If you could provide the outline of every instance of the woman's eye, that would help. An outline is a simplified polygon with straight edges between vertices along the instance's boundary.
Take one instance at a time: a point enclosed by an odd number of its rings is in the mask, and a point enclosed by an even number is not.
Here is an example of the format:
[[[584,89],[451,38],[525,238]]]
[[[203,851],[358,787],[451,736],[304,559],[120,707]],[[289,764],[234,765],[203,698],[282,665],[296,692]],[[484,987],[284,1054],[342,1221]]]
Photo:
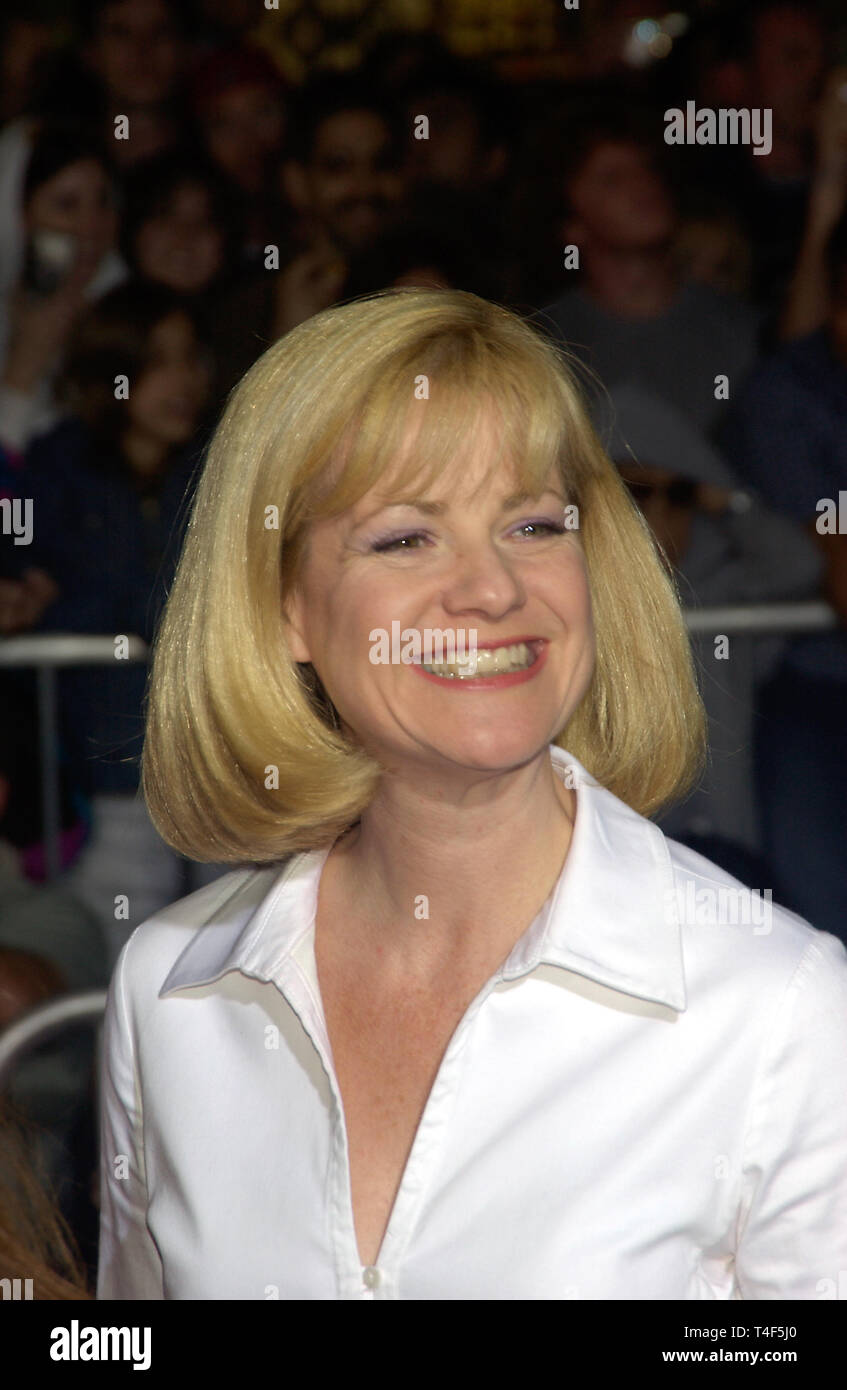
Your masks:
[[[565,529],[564,524],[556,523],[544,520],[525,522],[516,529],[520,532],[530,532],[534,535],[545,533],[548,534],[563,534]]]
[[[421,533],[411,533],[374,543],[372,547],[373,551],[379,553],[402,549],[410,550],[419,548],[415,545],[409,544],[409,542],[422,541],[426,539]]]

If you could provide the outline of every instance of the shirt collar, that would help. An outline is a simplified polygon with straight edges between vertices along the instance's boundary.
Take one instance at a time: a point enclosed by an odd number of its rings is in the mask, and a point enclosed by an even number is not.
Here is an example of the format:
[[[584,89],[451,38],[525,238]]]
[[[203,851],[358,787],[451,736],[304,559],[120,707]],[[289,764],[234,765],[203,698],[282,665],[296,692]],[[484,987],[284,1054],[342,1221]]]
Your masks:
[[[686,999],[680,927],[675,905],[674,874],[667,842],[661,830],[596,782],[576,758],[554,744],[549,746],[555,772],[564,780],[568,769],[578,802],[573,835],[563,870],[545,904],[501,967],[498,978],[513,980],[544,963],[570,970],[608,987],[683,1011]],[[172,967],[160,991],[160,997],[182,988],[207,984],[233,969],[266,981],[279,981],[289,959],[313,930],[320,875],[330,847],[294,855],[282,868],[278,864],[254,870],[202,924]]]

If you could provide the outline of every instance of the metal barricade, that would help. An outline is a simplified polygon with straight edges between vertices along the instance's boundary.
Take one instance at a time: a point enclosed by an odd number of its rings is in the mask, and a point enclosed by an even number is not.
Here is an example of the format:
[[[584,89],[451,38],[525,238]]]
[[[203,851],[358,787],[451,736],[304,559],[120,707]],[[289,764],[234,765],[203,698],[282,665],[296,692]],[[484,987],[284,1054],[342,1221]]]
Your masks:
[[[99,1100],[99,1074],[101,1047],[102,1021],[107,999],[106,991],[93,990],[68,994],[31,1009],[27,1013],[0,1032],[0,1093],[6,1088],[20,1060],[33,1049],[69,1026],[81,1023],[97,1024],[97,1046],[95,1063],[98,1080],[97,1092]]]
[[[52,880],[58,876],[60,867],[59,847],[60,813],[56,672],[59,668],[90,665],[109,665],[115,662],[114,636],[58,633],[13,636],[0,642],[0,668],[35,668],[37,681],[38,715],[42,794],[42,807],[47,879]],[[148,646],[139,636],[128,636],[126,656],[120,659],[136,662],[147,660]]]

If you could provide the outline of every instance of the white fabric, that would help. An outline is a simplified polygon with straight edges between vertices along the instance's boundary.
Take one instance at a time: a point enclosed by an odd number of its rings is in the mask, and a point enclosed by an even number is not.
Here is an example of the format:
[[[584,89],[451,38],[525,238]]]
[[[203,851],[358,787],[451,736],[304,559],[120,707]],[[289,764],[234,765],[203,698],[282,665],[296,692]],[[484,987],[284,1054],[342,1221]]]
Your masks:
[[[719,923],[730,911],[708,895],[738,883],[599,787],[569,753],[550,747],[556,772],[572,767],[578,807],[569,855],[548,902],[471,1005],[450,1041],[422,1118],[375,1267],[362,1269],[355,1242],[342,1105],[327,1038],[314,957],[314,909],[326,849],[295,856],[284,866],[237,870],[159,913],[136,929],[121,954],[110,988],[104,1038],[100,1299],[603,1299],[693,1300],[831,1298],[847,1261],[847,952],[841,942],[774,905],[770,924],[755,911],[750,925]]]

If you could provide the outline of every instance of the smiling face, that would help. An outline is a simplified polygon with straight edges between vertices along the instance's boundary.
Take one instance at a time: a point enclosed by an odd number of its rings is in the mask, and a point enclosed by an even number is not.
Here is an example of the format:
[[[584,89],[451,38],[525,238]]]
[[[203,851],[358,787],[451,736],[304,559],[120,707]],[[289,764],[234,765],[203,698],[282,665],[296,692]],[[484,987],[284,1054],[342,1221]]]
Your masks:
[[[389,128],[377,112],[353,109],[332,114],[320,123],[309,162],[305,166],[289,165],[289,193],[300,210],[308,210],[340,249],[348,253],[359,252],[371,245],[389,223],[402,191],[402,182],[392,148]]]
[[[69,234],[77,240],[79,256],[94,266],[114,243],[117,226],[117,215],[110,182],[106,171],[98,161],[92,158],[86,158],[67,165],[34,191],[26,206],[25,226],[28,233],[45,230]]]
[[[139,269],[144,276],[184,293],[195,293],[208,286],[222,270],[224,263],[224,233],[214,220],[209,193],[202,185],[195,185],[187,182],[176,188],[166,206],[151,215],[140,228],[135,240],[135,252]]]
[[[375,487],[343,515],[314,523],[298,581],[287,601],[289,641],[296,662],[311,662],[342,719],[368,751],[387,765],[415,770],[509,770],[540,755],[575,711],[590,684],[594,665],[594,637],[587,569],[577,530],[565,529],[566,498],[558,475],[549,478],[540,497],[517,499],[518,486],[508,467],[492,473],[490,463],[496,441],[490,419],[484,431],[474,433],[472,446],[430,495],[400,504]],[[479,650],[502,648],[500,656],[482,655],[478,677],[465,679],[427,672],[421,663],[373,662],[374,629],[391,632],[418,632],[422,648],[427,630],[452,631],[469,641],[474,630]]]

